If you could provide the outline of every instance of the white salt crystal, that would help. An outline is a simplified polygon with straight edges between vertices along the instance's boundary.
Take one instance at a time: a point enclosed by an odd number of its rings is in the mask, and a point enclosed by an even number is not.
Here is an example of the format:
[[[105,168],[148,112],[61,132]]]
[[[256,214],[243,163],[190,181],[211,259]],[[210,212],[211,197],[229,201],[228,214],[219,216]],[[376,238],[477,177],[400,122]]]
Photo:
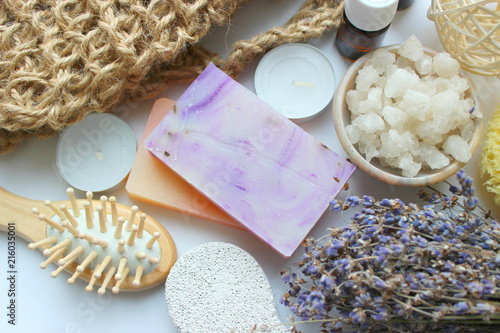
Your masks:
[[[409,131],[404,131],[401,135],[401,139],[403,143],[407,148],[407,150],[411,152],[415,151],[418,147],[419,146],[419,142],[417,138]]]
[[[433,145],[427,144],[422,142],[419,146],[418,153],[421,161],[425,162],[432,169],[439,169],[444,167],[448,165],[450,161],[448,157],[441,152]]]
[[[474,101],[470,98],[465,98],[464,101],[466,101],[469,105],[469,113],[472,119],[477,118],[482,118],[483,116],[481,110],[475,107],[475,105]]]
[[[397,58],[394,64],[400,68],[408,71],[411,72],[413,71],[413,62],[412,62],[408,59],[404,57],[397,57]]]
[[[393,64],[389,66],[383,75],[383,77],[388,77],[397,70],[402,68],[400,68],[400,67],[394,64]]]
[[[373,146],[377,148],[380,147],[380,138],[377,134],[373,133],[362,132],[359,141],[359,143],[362,144]]]
[[[468,120],[471,120],[470,109],[471,111],[472,104],[471,106],[468,100],[459,99],[461,100],[458,100],[455,106],[454,119],[453,119],[455,127],[465,124]]]
[[[346,95],[346,102],[351,113],[355,114],[359,114],[359,103],[367,98],[367,93],[356,90],[352,89],[354,90],[349,90]]]
[[[350,124],[346,126],[345,130],[349,140],[352,144],[354,144],[358,143],[359,140],[361,135],[361,130],[357,126]]]
[[[425,75],[429,74],[433,72],[432,67],[432,56],[431,56],[427,54],[423,54],[421,58],[415,62],[414,66],[417,71],[420,75]]]
[[[442,134],[443,134],[451,130],[455,125],[454,121],[457,114],[456,107],[459,100],[459,96],[452,88],[431,97],[430,102],[430,108],[432,111],[434,116],[433,123],[435,130]]]
[[[375,157],[377,157],[380,155],[378,149],[381,145],[379,136],[373,133],[365,133],[363,132],[358,143],[358,148],[361,154],[363,154],[368,161]]]
[[[440,114],[436,114],[434,118],[431,123],[432,124],[428,124],[429,127],[433,128],[434,131],[437,139],[437,135],[441,136],[440,137],[440,141],[436,142],[431,141],[429,142],[437,143],[442,142],[443,138],[441,137],[444,135],[452,129],[453,129],[453,119],[450,119],[449,114],[448,115]]]
[[[445,91],[449,89],[450,80],[445,78],[439,77],[438,77],[432,81],[436,88],[436,93],[439,93]]]
[[[432,69],[441,77],[448,78],[448,79],[454,76],[459,74],[460,65],[456,59],[452,58],[450,54],[445,52],[437,53],[433,58]]]
[[[380,152],[381,156],[386,157],[384,158],[397,157],[399,156],[404,152],[408,151],[408,148],[403,141],[398,131],[390,128],[387,132],[383,132],[380,136],[381,144]]]
[[[423,50],[422,45],[420,41],[416,36],[412,35],[400,45],[398,52],[400,55],[414,62],[418,61],[423,55]]]
[[[381,77],[376,81],[375,86],[376,87],[378,87],[382,89],[386,89],[385,88],[387,81],[387,77],[383,77],[385,76]]]
[[[374,113],[371,113],[367,114],[362,114],[352,121],[352,124],[358,126],[358,128],[367,133],[375,133],[375,132],[383,130],[385,127],[384,120],[378,115]]]
[[[359,113],[363,114],[370,113],[379,113],[382,108],[382,89],[379,87],[373,87],[375,88],[370,88],[368,91],[366,100],[360,102],[359,105]]]
[[[461,137],[457,135],[450,135],[444,142],[442,147],[445,153],[449,154],[457,160],[466,163],[471,157],[469,150],[468,143]]]
[[[434,123],[420,122],[414,127],[415,131],[415,135],[424,142],[434,145],[441,143],[443,139],[442,134],[443,133],[438,132],[433,124]]]
[[[382,98],[383,102],[383,106],[396,106],[396,104],[394,100],[391,98],[384,95],[386,94],[383,94]]]
[[[396,59],[396,55],[392,52],[390,52],[384,49],[376,49],[378,50],[374,51],[373,55],[370,60],[370,64],[377,70],[378,74],[382,75],[387,70],[388,66],[394,64],[394,63]]]
[[[382,109],[381,114],[382,115],[384,120],[389,124],[390,128],[397,129],[402,129],[406,123],[408,121],[409,117],[407,113],[396,107],[390,106],[391,105],[387,105]]]
[[[436,85],[435,85],[434,81],[425,81],[421,80],[413,89],[414,90],[425,94],[429,96],[431,96],[437,93]]]
[[[377,71],[373,66],[369,65],[368,65],[359,70],[355,81],[356,83],[356,89],[360,91],[368,91],[372,84],[373,84],[379,79],[379,75]]]
[[[469,85],[467,79],[463,78],[458,75],[454,75],[456,76],[451,77],[449,81],[449,87],[455,91],[459,94],[465,93],[464,92],[468,89],[469,89]]]
[[[459,96],[455,91],[451,89],[448,89],[444,91],[436,94],[437,95],[432,96],[430,101],[435,113],[444,111],[447,109],[454,108],[460,97]]]
[[[435,80],[439,76],[435,73],[433,72],[426,75],[421,76],[421,81],[424,82],[431,82]]]
[[[406,112],[409,116],[417,119],[423,121],[430,118],[428,115],[429,111],[429,106],[431,99],[431,97],[423,93],[410,89],[405,92],[401,101],[399,105],[402,110]]]
[[[407,71],[403,69],[398,69],[388,76],[386,87],[384,92],[387,97],[402,97],[405,92],[409,89],[411,89],[417,85],[419,81],[419,77],[415,74],[412,74]]]
[[[379,162],[381,166],[386,167],[399,168],[399,166],[396,160],[396,158],[386,159],[388,158],[379,158]],[[396,163],[392,163],[395,161],[396,161]]]
[[[413,156],[409,153],[407,153],[402,155],[399,159],[399,163],[398,164],[402,171],[403,176],[408,177],[413,177],[417,175],[421,168],[421,163],[416,163],[413,158]]]
[[[360,144],[359,147],[360,152],[364,155],[366,160],[369,162],[374,158],[381,156],[377,148],[374,146],[370,144],[365,144],[367,143],[364,144]]]
[[[471,140],[473,138],[475,125],[473,120],[472,119],[468,119],[465,123],[459,126],[460,133],[462,138],[467,141]]]

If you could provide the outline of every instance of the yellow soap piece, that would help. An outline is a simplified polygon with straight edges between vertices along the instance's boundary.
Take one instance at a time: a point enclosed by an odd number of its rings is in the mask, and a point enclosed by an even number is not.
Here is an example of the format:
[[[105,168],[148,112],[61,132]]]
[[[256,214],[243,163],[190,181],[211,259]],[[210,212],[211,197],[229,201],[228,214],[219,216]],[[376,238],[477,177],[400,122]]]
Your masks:
[[[488,122],[483,141],[483,148],[480,162],[481,174],[486,181],[485,183],[487,190],[495,194],[494,198],[497,205],[500,205],[500,103],[496,109],[492,117]]]
[[[181,213],[226,225],[240,229],[247,230],[244,227],[218,208],[173,171],[158,160],[144,147],[144,140],[155,127],[172,108],[175,102],[166,98],[160,98],[155,103],[152,109],[137,151],[135,160],[127,181],[126,189],[131,198],[177,211]]]

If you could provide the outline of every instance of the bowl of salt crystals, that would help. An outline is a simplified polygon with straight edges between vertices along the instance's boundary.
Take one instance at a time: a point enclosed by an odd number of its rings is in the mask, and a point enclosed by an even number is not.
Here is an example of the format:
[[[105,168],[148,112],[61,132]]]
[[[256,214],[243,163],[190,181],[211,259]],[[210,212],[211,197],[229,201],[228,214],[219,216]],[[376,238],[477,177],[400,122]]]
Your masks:
[[[385,46],[362,56],[350,66],[341,80],[335,94],[333,104],[334,126],[340,142],[352,162],[365,172],[386,183],[403,186],[423,186],[436,183],[453,175],[469,161],[479,144],[483,125],[481,106],[475,85],[465,72],[460,69],[460,64],[446,52],[439,52],[423,47],[417,37],[412,36],[401,44]]]

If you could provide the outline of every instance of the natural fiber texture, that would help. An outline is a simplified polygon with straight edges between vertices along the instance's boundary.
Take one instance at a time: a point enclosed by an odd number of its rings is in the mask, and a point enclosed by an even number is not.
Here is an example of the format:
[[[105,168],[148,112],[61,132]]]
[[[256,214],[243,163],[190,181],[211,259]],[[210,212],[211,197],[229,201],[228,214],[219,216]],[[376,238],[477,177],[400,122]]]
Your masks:
[[[227,24],[234,13],[245,0],[59,0],[1,0],[0,8],[0,153],[8,152],[27,135],[47,137],[82,119],[89,112],[110,112],[119,102],[149,97],[165,89],[170,82],[194,79],[211,61],[235,78],[255,57],[279,45],[292,42],[301,42],[320,36],[323,32],[337,28],[340,22],[343,5],[343,0],[307,0],[297,14],[283,27],[274,28],[249,40],[236,42],[226,61],[197,44],[206,34],[211,26]]]
[[[494,194],[495,204],[500,205],[500,103],[494,111],[492,117],[488,122],[483,141],[483,145],[480,162],[481,177],[485,180],[485,185],[488,191]]]
[[[481,75],[496,76],[500,77],[500,0],[433,0],[428,15],[430,19],[434,20],[440,40],[446,51],[459,61],[464,69],[473,73]]]

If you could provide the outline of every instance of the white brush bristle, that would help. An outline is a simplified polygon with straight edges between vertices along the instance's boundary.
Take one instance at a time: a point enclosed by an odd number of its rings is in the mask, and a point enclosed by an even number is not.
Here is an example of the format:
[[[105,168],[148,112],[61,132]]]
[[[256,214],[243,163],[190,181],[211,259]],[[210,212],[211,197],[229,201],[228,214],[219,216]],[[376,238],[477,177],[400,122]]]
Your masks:
[[[104,294],[107,286],[115,284],[112,290],[115,294],[120,291],[120,286],[130,273],[130,278],[134,287],[139,287],[141,277],[154,271],[160,262],[161,253],[157,239],[161,236],[157,231],[152,235],[145,230],[142,230],[146,214],[137,214],[140,209],[136,206],[131,207],[129,216],[116,216],[116,198],[101,196],[99,203],[92,203],[93,192],[86,192],[87,199],[78,208],[73,189],[67,191],[73,212],[67,210],[66,205],[61,205],[57,210],[48,199],[44,204],[55,212],[53,216],[47,217],[39,212],[38,208],[34,207],[31,211],[47,224],[47,239],[34,243],[29,243],[28,248],[33,249],[56,243],[42,252],[47,256],[52,256],[39,266],[45,269],[51,261],[63,265],[74,267],[74,275],[67,280],[68,284],[73,284],[78,276],[88,270],[92,278],[85,290],[92,291],[94,283],[98,282],[104,285],[98,290],[98,294]],[[118,272],[111,277],[105,276],[112,270]],[[61,269],[52,273],[54,278],[58,275]],[[120,265],[120,260],[124,256],[127,260]],[[122,228],[126,220],[128,229]],[[107,277],[103,282],[97,280]],[[142,237],[137,237],[140,230]],[[94,206],[97,214],[93,213]],[[115,226],[112,221],[117,221]],[[87,257],[86,263],[82,264]]]

